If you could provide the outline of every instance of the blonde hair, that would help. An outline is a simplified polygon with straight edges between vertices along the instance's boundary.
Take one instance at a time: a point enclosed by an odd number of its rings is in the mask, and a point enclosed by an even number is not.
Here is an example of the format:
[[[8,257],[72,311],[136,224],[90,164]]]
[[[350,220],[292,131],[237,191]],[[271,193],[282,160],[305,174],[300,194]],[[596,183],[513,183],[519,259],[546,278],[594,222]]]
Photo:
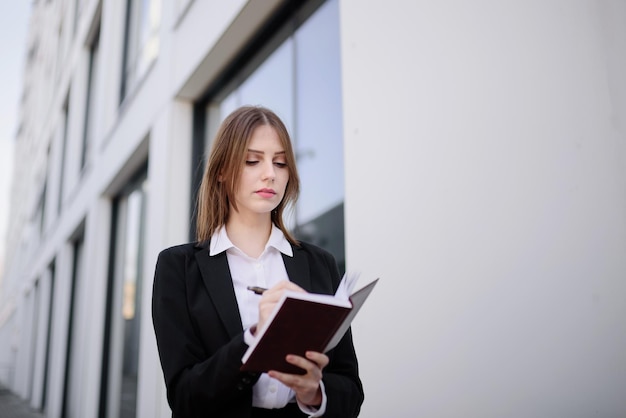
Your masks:
[[[196,237],[199,242],[208,241],[216,230],[228,222],[231,205],[237,211],[236,203],[234,197],[242,169],[245,163],[248,146],[253,133],[257,127],[265,125],[272,127],[276,132],[285,152],[285,160],[289,174],[289,178],[283,199],[271,213],[271,220],[283,233],[288,241],[295,245],[300,245],[286,228],[283,221],[283,212],[289,204],[295,205],[299,194],[299,178],[296,167],[294,154],[289,134],[285,126],[278,116],[269,109],[259,106],[244,106],[237,109],[225,118],[219,128],[212,145],[211,150],[198,193],[197,206]]]

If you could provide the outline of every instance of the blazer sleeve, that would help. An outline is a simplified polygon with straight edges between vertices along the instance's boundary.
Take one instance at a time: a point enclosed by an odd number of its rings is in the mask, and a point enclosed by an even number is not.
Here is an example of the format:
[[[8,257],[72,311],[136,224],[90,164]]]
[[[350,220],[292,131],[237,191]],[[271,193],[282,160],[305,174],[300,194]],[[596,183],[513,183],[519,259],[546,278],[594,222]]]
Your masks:
[[[362,383],[359,377],[358,364],[352,337],[350,328],[336,347],[327,353],[329,359],[329,363],[322,373],[327,397],[327,404],[324,417],[331,418],[341,418],[358,417],[364,398],[364,393]],[[314,289],[321,290],[318,286],[328,286],[327,284],[315,283],[320,278],[330,276],[332,284],[332,292],[335,292],[340,281],[340,274],[334,257],[330,253],[319,249],[321,257],[313,253],[311,266]]]
[[[188,275],[194,273],[188,271],[188,259],[194,255],[181,246],[171,248],[160,253],[157,261],[153,286],[152,310],[153,322],[161,364],[167,389],[167,397],[174,417],[219,416],[246,416],[245,410],[251,408],[252,387],[259,375],[239,372],[241,358],[247,348],[243,340],[243,332],[232,339],[226,339],[220,335],[215,337],[224,339],[223,344],[213,352],[208,353],[190,316],[187,297]]]

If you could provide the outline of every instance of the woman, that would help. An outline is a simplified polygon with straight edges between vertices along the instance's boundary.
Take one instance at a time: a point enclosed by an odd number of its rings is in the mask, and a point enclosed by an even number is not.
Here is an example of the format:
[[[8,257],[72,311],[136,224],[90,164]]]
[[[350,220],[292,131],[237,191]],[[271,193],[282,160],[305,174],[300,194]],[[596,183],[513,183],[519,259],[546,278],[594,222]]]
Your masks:
[[[350,330],[336,348],[327,353],[307,352],[305,357],[289,355],[287,361],[305,370],[303,375],[274,372],[259,374],[240,372],[241,358],[285,290],[333,294],[341,280],[334,257],[326,251],[295,239],[286,228],[282,219],[285,208],[296,201],[299,190],[299,180],[290,138],[282,121],[267,108],[247,106],[236,110],[223,121],[214,141],[198,196],[197,242],[165,249],[158,257],[153,290],[153,320],[169,404],[175,417],[342,417],[357,417],[364,397]],[[248,291],[248,285],[270,288],[261,295]]]

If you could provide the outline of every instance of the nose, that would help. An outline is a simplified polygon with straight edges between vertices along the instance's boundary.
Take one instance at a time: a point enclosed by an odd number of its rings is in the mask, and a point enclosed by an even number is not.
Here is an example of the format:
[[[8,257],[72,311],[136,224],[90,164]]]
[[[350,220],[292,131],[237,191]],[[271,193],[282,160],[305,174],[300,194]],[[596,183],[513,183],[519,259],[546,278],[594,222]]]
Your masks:
[[[265,164],[265,167],[263,175],[264,175],[264,180],[274,182],[276,174],[275,169],[275,168],[272,162],[270,161],[269,163]]]

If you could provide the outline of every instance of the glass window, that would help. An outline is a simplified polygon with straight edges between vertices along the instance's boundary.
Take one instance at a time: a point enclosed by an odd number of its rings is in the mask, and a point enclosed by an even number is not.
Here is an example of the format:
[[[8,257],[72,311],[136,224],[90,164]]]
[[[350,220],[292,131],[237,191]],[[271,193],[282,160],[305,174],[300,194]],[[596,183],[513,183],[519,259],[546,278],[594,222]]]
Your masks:
[[[267,44],[277,46],[266,55],[252,57],[247,67],[243,68],[241,74],[233,74],[230,83],[220,92],[210,99],[207,112],[199,112],[209,119],[206,124],[205,153],[220,121],[233,110],[242,105],[262,105],[275,111],[285,123],[293,139],[301,181],[301,193],[293,217],[289,223],[298,238],[325,248],[334,254],[342,271],[345,267],[343,201],[344,197],[343,136],[341,94],[338,4],[336,0],[326,1],[306,19],[296,14]]]
[[[50,355],[52,347],[52,325],[54,321],[53,315],[54,309],[55,281],[56,283],[56,262],[53,260],[47,270],[47,277],[49,289],[48,293],[47,320],[46,345],[45,352],[43,383],[41,406],[45,416],[48,411],[48,396],[47,398],[48,390],[48,381],[50,369]]]
[[[27,320],[30,326],[25,326],[24,329],[30,328],[29,337],[30,352],[29,367],[28,391],[27,398],[33,401],[33,397],[35,382],[35,367],[37,363],[37,348],[39,344],[38,339],[39,318],[40,318],[39,310],[41,303],[41,295],[39,283],[39,280],[36,280],[32,291],[27,294],[25,303],[31,316]]]
[[[298,214],[299,224],[307,223],[326,213],[342,203],[344,198],[342,118],[339,38],[338,15],[331,5],[326,5],[308,20],[294,35],[296,46],[294,59],[297,72],[295,101],[298,111],[296,115],[298,168],[301,175],[307,181],[306,190],[301,199]],[[320,167],[337,167],[342,169],[321,170]]]
[[[145,168],[138,179],[129,184],[127,188],[116,200],[114,205],[115,229],[115,237],[113,237],[115,251],[112,262],[112,272],[110,276],[108,304],[110,313],[108,321],[109,336],[105,342],[104,374],[106,381],[102,384],[108,390],[101,400],[106,411],[102,416],[120,418],[135,418],[136,412],[139,354],[142,275],[143,245],[147,184]]]
[[[35,214],[35,218],[38,224],[38,232],[40,236],[43,236],[45,224],[46,219],[45,218],[46,205],[47,185],[47,176],[44,182],[43,188],[39,196]]]
[[[284,43],[275,50],[231,95],[236,95],[238,99],[237,107],[245,104],[262,105],[271,109],[277,113],[285,123],[292,136],[294,132],[293,128],[294,94],[293,85],[295,76],[293,65],[293,54],[294,46],[292,38],[288,38]],[[224,116],[234,109],[225,109]]]
[[[159,31],[161,20],[161,0],[127,0],[126,37],[124,63],[121,93],[121,101],[134,89],[138,82],[145,74],[151,64],[156,58],[158,54],[160,45],[159,40]]]
[[[66,155],[68,143],[69,131],[70,101],[70,94],[68,90],[66,101],[63,108],[63,119],[61,153],[60,159],[61,163],[59,168],[60,172],[59,179],[59,190],[57,204],[57,215],[61,213],[64,200],[65,173],[66,159]]]
[[[85,116],[84,122],[83,137],[81,157],[81,170],[85,167],[90,157],[91,150],[94,134],[94,117],[96,113],[95,105],[97,104],[96,91],[96,85],[99,55],[99,39],[100,29],[98,24],[95,37],[90,46],[89,51],[89,57],[87,86]]]
[[[62,411],[61,416],[69,418],[79,417],[78,411],[80,402],[80,395],[83,382],[81,381],[82,375],[80,367],[81,350],[84,345],[80,340],[78,323],[83,316],[80,311],[80,294],[83,282],[82,274],[83,268],[83,249],[84,239],[82,234],[73,243],[73,260],[71,281],[69,299],[69,315],[67,339],[65,380],[64,381]]]

